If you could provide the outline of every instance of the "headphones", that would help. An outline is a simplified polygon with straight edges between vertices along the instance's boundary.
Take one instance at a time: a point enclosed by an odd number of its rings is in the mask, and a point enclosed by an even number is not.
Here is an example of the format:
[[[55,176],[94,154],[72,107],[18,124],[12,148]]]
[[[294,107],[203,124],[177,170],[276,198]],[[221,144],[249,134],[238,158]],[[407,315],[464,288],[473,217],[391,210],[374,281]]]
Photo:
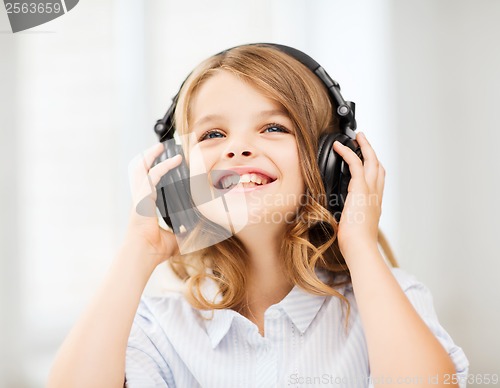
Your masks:
[[[337,108],[335,113],[338,117],[340,131],[336,132],[323,134],[320,138],[317,154],[317,161],[325,190],[327,202],[327,208],[339,222],[348,192],[348,187],[351,176],[348,165],[333,149],[333,142],[338,141],[352,150],[363,160],[362,154],[359,146],[355,139],[356,122],[355,117],[355,102],[345,101],[340,92],[340,85],[314,60],[304,53],[294,48],[282,45],[269,43],[256,43],[251,45],[269,46],[285,53],[299,61],[308,68],[320,79],[327,89],[333,106]],[[181,165],[171,170],[162,177],[157,187],[157,197],[156,204],[165,222],[176,234],[191,230],[199,221],[191,195],[189,182],[190,178],[189,171],[183,157]],[[155,160],[154,165],[178,154],[182,154],[182,147],[174,142],[173,137],[175,132],[174,117],[179,92],[173,97],[173,101],[164,117],[156,122],[154,129],[160,141],[164,143],[164,152]],[[222,55],[236,47],[217,53],[216,56]]]

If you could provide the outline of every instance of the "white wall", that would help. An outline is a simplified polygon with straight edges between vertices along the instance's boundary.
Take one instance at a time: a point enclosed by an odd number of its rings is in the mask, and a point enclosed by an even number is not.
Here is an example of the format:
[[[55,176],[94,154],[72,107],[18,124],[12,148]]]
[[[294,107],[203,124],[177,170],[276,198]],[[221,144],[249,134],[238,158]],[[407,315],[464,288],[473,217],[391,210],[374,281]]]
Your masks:
[[[68,14],[36,29],[13,35],[6,32],[8,25],[2,9],[2,57],[16,64],[14,71],[2,74],[2,89],[13,98],[7,101],[12,107],[2,104],[2,133],[9,141],[3,144],[8,150],[4,166],[12,181],[2,178],[7,197],[2,196],[2,229],[11,248],[2,254],[2,261],[9,271],[4,275],[12,284],[4,298],[8,301],[6,315],[1,317],[13,330],[0,334],[10,345],[1,349],[9,363],[5,369],[6,377],[0,386],[41,386],[57,344],[76,318],[98,283],[117,246],[120,230],[114,218],[123,211],[115,206],[116,186],[121,177],[126,178],[126,169],[117,162],[114,139],[118,136],[118,128],[113,121],[116,83],[113,71],[114,50],[110,25],[112,6],[110,2],[84,1]]]
[[[500,6],[494,1],[339,1],[274,0],[242,1],[84,0],[65,16],[25,33],[9,34],[6,14],[0,9],[0,95],[2,192],[1,213],[0,306],[1,310],[0,387],[42,387],[47,370],[60,343],[97,287],[121,241],[129,209],[127,166],[131,158],[156,140],[152,130],[153,122],[163,115],[183,79],[199,61],[223,49],[246,42],[279,42],[300,48],[317,60],[341,84],[344,97],[357,102],[358,127],[368,135],[387,171],[382,224],[402,265],[430,287],[443,325],[469,356],[475,373],[497,373],[499,338],[492,329],[500,322],[497,306],[500,291],[494,280],[498,267],[494,238],[498,229],[498,176],[494,156],[497,135],[494,119],[500,81],[497,42],[500,36],[496,21],[500,19]],[[150,290],[160,287],[163,274],[159,271]]]
[[[15,40],[5,33],[9,28],[7,15],[0,12],[0,176],[1,180],[0,203],[0,342],[0,385],[15,386],[22,378],[22,373],[19,361],[23,354],[22,345],[21,312],[21,308],[18,298],[21,291],[20,279],[21,266],[19,260],[19,250],[20,240],[15,231],[19,224],[18,210],[22,203],[18,200],[19,186],[19,181],[16,167],[19,163],[19,137],[16,130],[18,118],[16,114],[18,96],[16,88],[17,74],[17,46]]]
[[[497,115],[500,98],[500,51],[498,47],[500,36],[500,3],[494,0],[466,1],[403,1],[392,0],[391,5],[393,33],[395,79],[397,87],[397,117],[400,206],[398,210],[400,233],[400,258],[405,267],[425,281],[434,293],[435,303],[443,325],[464,349],[471,362],[471,373],[500,373],[500,338],[498,334],[500,289],[498,279],[500,268],[498,237],[500,229],[500,176],[497,159],[500,134]]]

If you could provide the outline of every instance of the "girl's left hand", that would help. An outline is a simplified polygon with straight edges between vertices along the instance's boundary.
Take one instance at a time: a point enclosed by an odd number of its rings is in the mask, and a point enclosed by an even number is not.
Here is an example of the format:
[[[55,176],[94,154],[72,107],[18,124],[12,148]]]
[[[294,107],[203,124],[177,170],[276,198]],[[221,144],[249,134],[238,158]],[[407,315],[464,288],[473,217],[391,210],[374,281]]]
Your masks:
[[[335,151],[348,163],[351,175],[351,179],[348,188],[348,193],[340,220],[337,235],[339,247],[348,265],[351,257],[358,252],[366,252],[366,250],[378,249],[378,226],[381,213],[381,208],[385,177],[385,171],[372,148],[363,133],[358,133],[356,138],[364,158],[364,164],[350,148],[336,141],[333,146]]]

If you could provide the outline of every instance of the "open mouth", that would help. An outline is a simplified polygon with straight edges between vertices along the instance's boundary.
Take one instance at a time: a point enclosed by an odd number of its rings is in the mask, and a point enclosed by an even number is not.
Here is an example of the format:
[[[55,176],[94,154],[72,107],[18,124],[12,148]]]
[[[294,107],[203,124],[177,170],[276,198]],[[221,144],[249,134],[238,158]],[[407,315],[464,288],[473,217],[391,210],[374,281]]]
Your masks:
[[[261,171],[252,171],[239,174],[238,172],[227,170],[217,175],[219,175],[214,181],[214,187],[221,190],[230,190],[238,186],[245,189],[248,188],[254,188],[261,187],[276,181],[276,178],[272,177]]]

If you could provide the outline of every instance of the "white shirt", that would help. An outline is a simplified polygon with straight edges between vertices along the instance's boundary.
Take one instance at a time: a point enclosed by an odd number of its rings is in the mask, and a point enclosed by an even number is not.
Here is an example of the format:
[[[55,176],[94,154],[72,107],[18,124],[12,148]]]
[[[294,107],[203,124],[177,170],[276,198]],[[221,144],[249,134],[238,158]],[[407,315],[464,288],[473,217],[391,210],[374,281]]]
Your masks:
[[[296,285],[282,301],[267,308],[264,318],[264,337],[261,336],[256,325],[245,317],[230,309],[214,310],[212,320],[204,320],[201,316],[210,317],[213,311],[196,310],[185,299],[182,294],[173,292],[161,297],[142,297],[129,338],[126,360],[126,387],[133,388],[166,387],[190,388],[201,387],[205,388],[330,387],[372,387],[379,375],[371,377],[365,336],[351,284],[336,289],[350,301],[351,309],[347,331],[345,325],[345,311],[339,297],[311,295]],[[407,296],[422,318],[449,354],[461,379],[466,381],[469,363],[465,355],[438,322],[429,290],[412,276],[400,269],[392,269],[393,273]],[[208,278],[201,290],[208,300],[216,295],[216,284]],[[409,379],[428,379],[420,376],[406,376],[399,386],[410,385]],[[317,271],[318,277],[324,282],[327,275],[321,271]],[[465,387],[465,381],[460,387]]]

